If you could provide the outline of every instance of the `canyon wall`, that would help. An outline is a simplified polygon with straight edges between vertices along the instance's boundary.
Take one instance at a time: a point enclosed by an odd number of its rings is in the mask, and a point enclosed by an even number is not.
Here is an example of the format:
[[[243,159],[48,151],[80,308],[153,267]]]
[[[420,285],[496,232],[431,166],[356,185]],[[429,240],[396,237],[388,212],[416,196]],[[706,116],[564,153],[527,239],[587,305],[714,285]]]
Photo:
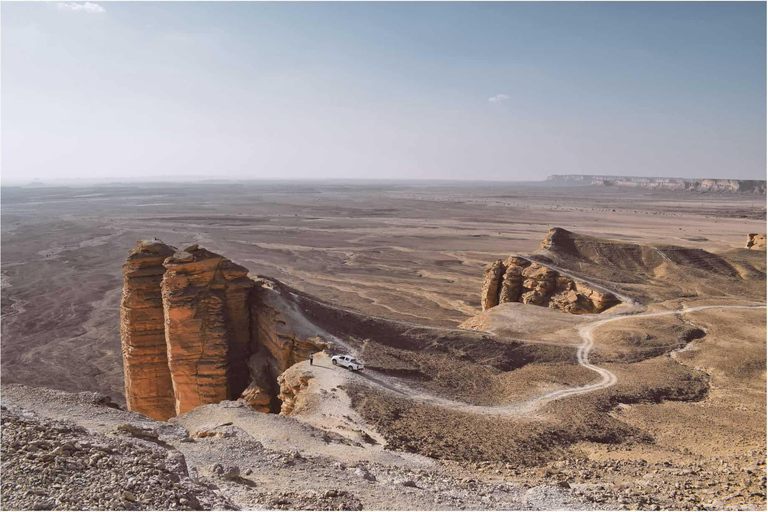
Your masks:
[[[221,256],[194,245],[177,252],[174,248],[155,240],[140,243],[131,251],[124,267],[124,289],[121,310],[121,335],[128,409],[163,421],[202,405],[240,399],[262,412],[280,412],[278,376],[294,364],[329,346],[319,335],[319,330],[291,308],[289,302],[277,300],[268,280],[249,277],[246,269]]]
[[[577,281],[543,265],[512,255],[506,261],[498,260],[487,267],[481,295],[481,304],[483,311],[504,303],[516,302],[547,307],[574,314],[586,314],[599,313],[621,302],[614,295],[596,290],[584,283]]]
[[[766,195],[766,180],[711,179],[707,178],[695,179],[651,177],[584,175],[552,175],[547,178],[547,184],[570,186],[575,185],[588,185],[633,188],[672,190],[692,191],[697,192],[738,193]]]

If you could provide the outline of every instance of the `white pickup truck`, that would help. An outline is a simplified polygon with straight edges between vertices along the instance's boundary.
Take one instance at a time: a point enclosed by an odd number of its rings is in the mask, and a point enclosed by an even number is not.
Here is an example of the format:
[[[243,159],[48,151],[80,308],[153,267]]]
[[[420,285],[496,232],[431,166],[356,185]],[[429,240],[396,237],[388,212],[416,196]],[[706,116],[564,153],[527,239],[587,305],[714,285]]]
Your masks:
[[[336,355],[331,358],[332,364],[341,366],[353,371],[360,371],[364,368],[363,364],[355,359],[349,355]]]

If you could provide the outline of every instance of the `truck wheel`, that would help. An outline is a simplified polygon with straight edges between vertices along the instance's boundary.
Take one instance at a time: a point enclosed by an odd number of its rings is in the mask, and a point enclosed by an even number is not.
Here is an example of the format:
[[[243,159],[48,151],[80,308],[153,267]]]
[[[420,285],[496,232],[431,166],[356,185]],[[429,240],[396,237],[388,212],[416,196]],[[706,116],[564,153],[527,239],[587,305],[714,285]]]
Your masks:
[[[334,365],[338,365],[338,362],[336,360],[332,360],[332,364]]]

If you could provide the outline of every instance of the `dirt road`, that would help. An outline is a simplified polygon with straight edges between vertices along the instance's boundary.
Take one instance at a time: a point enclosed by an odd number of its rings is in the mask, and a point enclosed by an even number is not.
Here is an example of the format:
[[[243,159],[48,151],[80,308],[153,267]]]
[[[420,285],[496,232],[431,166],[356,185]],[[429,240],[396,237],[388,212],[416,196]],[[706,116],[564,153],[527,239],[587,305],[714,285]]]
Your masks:
[[[580,365],[598,374],[601,378],[596,382],[583,386],[571,387],[558,390],[522,402],[499,406],[477,406],[436,396],[414,389],[404,382],[370,370],[358,374],[350,375],[350,379],[359,379],[379,387],[407,396],[411,399],[425,402],[438,406],[475,414],[503,416],[517,416],[530,414],[543,405],[553,401],[576,395],[590,393],[613,386],[619,381],[616,375],[606,369],[597,366],[589,362],[589,355],[594,345],[592,333],[597,328],[607,323],[632,319],[678,315],[711,309],[766,309],[765,305],[744,306],[726,305],[708,305],[665,311],[617,316],[601,319],[581,327],[578,331],[582,341],[577,350],[577,360]]]

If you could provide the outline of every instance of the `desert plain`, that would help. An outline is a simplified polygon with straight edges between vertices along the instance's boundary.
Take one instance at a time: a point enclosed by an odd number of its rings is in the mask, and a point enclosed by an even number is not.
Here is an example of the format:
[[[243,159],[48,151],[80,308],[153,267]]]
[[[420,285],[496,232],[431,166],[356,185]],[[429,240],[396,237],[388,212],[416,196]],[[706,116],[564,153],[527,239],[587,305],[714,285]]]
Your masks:
[[[485,508],[762,509],[766,502],[766,402],[765,250],[745,249],[748,233],[766,233],[765,195],[491,182],[211,182],[199,183],[147,183],[57,187],[2,187],[2,374],[5,440],[22,439],[30,424],[65,419],[79,426],[72,436],[124,437],[128,423],[150,430],[170,450],[186,456],[185,489],[198,498],[133,494],[89,503],[101,508],[251,508],[480,509]],[[123,262],[137,241],[156,238],[180,248],[196,244],[223,255],[257,275],[280,281],[306,319],[344,344],[317,356],[314,367],[300,361],[285,373],[285,383],[297,382],[287,415],[258,413],[230,402],[205,406],[161,423],[126,410],[120,327]],[[482,311],[481,300],[486,266],[513,254],[534,255],[555,226],[568,234],[568,247],[551,245],[548,262],[581,278],[593,279],[628,300],[599,314],[579,315],[514,301]],[[62,493],[37,493],[4,485],[3,498],[11,507],[74,508]],[[361,374],[342,371],[329,363],[329,355],[353,350],[368,366]],[[656,266],[621,266],[637,250],[658,253]],[[24,466],[10,466],[11,482],[23,481]],[[589,337],[588,365],[579,354]],[[146,436],[132,436],[131,442],[147,444]],[[88,392],[103,396],[92,404]],[[5,449],[24,451],[20,442]]]

